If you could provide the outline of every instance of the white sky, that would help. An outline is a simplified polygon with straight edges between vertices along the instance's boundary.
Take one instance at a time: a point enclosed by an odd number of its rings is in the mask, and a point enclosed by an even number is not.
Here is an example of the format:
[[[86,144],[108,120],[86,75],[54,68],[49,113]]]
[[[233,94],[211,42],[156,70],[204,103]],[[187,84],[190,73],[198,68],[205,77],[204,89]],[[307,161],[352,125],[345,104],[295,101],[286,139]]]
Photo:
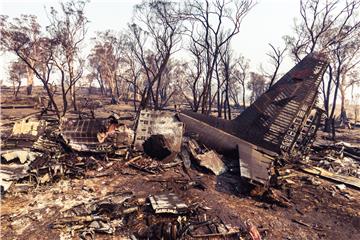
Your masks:
[[[282,46],[282,36],[291,33],[294,17],[298,14],[299,4],[299,0],[258,0],[256,5],[245,18],[242,24],[239,34],[233,39],[232,44],[233,48],[238,55],[240,53],[251,60],[251,68],[257,71],[261,62],[266,67],[267,58],[266,54],[270,49],[267,43],[271,43],[277,46]],[[139,0],[92,0],[87,5],[85,10],[87,16],[90,21],[88,28],[87,44],[86,51],[90,50],[91,44],[90,39],[95,36],[95,31],[103,31],[109,29],[119,31],[127,27],[127,23],[131,21],[131,17],[133,12],[133,6],[137,3],[142,2]],[[58,7],[60,1],[52,0],[0,0],[0,14],[8,15],[11,18],[20,16],[20,14],[32,14],[37,16],[39,22],[42,26],[46,26],[48,22],[47,18],[46,11],[51,6]],[[13,57],[7,54],[1,56],[0,80],[7,80],[7,66]],[[282,72],[285,72],[293,65],[287,60],[282,68]]]

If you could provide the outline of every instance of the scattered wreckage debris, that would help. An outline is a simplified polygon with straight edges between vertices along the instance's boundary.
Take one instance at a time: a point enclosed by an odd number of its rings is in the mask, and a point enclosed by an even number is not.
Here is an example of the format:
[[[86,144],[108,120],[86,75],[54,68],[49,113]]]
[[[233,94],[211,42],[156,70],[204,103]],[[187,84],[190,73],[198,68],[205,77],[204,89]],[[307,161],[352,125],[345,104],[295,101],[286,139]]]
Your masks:
[[[11,160],[19,159],[20,163],[23,164],[27,161],[31,161],[35,160],[38,155],[39,157],[39,153],[33,152],[31,152],[28,148],[27,150],[23,149],[19,150],[8,150],[2,151],[1,156],[3,158],[8,162],[13,161]]]
[[[175,178],[170,178],[166,179],[157,177],[155,178],[151,178],[146,180],[149,182],[160,182],[180,184],[181,185],[180,189],[185,190],[192,188],[194,188],[205,191],[203,190],[207,189],[207,187],[205,183],[199,179],[193,179]]]
[[[132,157],[132,159],[126,162],[126,165],[141,171],[152,174],[160,173],[166,169],[179,165],[181,161],[175,159],[181,146],[183,123],[176,121],[174,113],[146,111],[160,120],[159,126],[153,127],[154,123],[148,126],[148,133],[160,132],[166,135],[157,135],[151,134],[147,141],[160,136],[161,142],[157,141],[153,147],[165,143],[169,154],[162,155],[168,159],[160,162],[146,156],[135,156],[139,153],[132,151],[132,144],[134,140],[134,132],[113,116],[102,119],[62,119],[58,128],[57,123],[52,121],[39,120],[35,118],[27,118],[14,123],[12,134],[2,142],[3,164],[18,158],[22,165],[13,167],[7,166],[7,171],[2,173],[1,182],[4,190],[8,190],[14,180],[25,179],[36,184],[43,184],[65,176],[72,177],[85,177],[87,170],[100,170],[113,164],[105,164],[97,159],[127,160]],[[168,124],[167,132],[161,130],[164,123]],[[21,168],[23,174],[13,175]],[[171,134],[177,133],[176,138]],[[92,154],[95,158],[85,154]],[[93,174],[94,177],[102,174]]]
[[[89,158],[82,158],[78,156],[72,156],[69,154],[61,154],[64,150],[59,138],[59,132],[57,128],[57,124],[51,121],[40,120],[34,117],[30,117],[19,121],[15,122],[12,131],[9,136],[2,141],[1,182],[2,190],[2,194],[10,188],[11,184],[15,181],[22,184],[28,184],[33,186],[46,183],[65,176],[83,176],[86,169],[93,168],[95,164],[88,161]],[[85,162],[79,161],[79,159],[86,160]]]
[[[4,143],[8,148],[7,152],[3,152],[4,165],[1,169],[1,178],[3,191],[8,191],[12,183],[16,182],[18,189],[27,189],[52,182],[65,177],[72,178],[86,178],[104,175],[95,173],[99,171],[105,172],[106,167],[118,164],[130,167],[155,176],[169,168],[189,164],[191,158],[211,170],[216,174],[220,174],[227,170],[219,155],[203,146],[199,147],[195,140],[187,140],[187,144],[183,143],[183,123],[177,120],[174,113],[161,114],[157,112],[155,116],[160,116],[162,127],[166,120],[173,129],[167,129],[168,133],[155,129],[163,129],[164,127],[149,128],[148,136],[142,143],[145,153],[149,153],[146,149],[147,140],[156,139],[152,146],[162,147],[167,150],[167,154],[162,157],[145,155],[140,151],[131,151],[131,146],[133,134],[129,129],[112,118],[108,119],[85,119],[63,120],[58,129],[54,123],[30,121],[23,121],[16,123],[12,134]],[[239,236],[243,233],[239,229],[224,225],[219,217],[211,218],[204,213],[204,208],[196,204],[188,204],[181,200],[177,194],[171,192],[150,195],[144,200],[140,198],[134,198],[133,194],[116,194],[82,204],[64,212],[64,216],[55,221],[51,226],[66,233],[77,232],[81,238],[95,238],[95,233],[112,234],[123,232],[129,232],[128,226],[131,226],[131,234],[137,238],[165,239],[194,238],[209,238]],[[191,188],[206,190],[206,185],[199,179],[191,178],[187,179],[167,180],[181,185],[181,189],[185,191]],[[11,149],[10,142],[19,139],[21,135],[27,148]],[[20,165],[9,165],[18,158]],[[98,145],[107,146],[99,150]],[[128,150],[120,153],[124,148]],[[176,137],[171,133],[177,133]]]
[[[72,232],[75,231],[79,231],[82,238],[89,236],[93,239],[95,239],[95,232],[101,233],[112,234],[115,232],[115,227],[123,224],[123,216],[137,211],[138,207],[129,207],[124,203],[134,195],[130,192],[126,192],[124,193],[115,193],[100,199],[95,199],[91,200],[87,203],[81,204],[73,207],[64,212],[62,217],[54,222],[51,226],[52,228],[61,229]]]
[[[355,188],[360,188],[360,162],[356,159],[360,157],[359,148],[351,146],[352,145],[344,142],[340,142],[333,144],[329,145],[315,144],[312,149],[310,155],[306,157],[303,161],[305,166],[300,169],[306,172],[315,175]]]
[[[4,138],[2,142],[2,150],[12,150],[17,149],[28,148],[32,147],[33,143],[39,138],[39,136],[43,135],[47,126],[47,121],[41,120],[31,117],[26,118],[16,122],[13,126],[11,131],[10,136]]]
[[[360,189],[360,179],[358,178],[353,177],[349,176],[346,176],[335,174],[318,167],[310,167],[306,168],[302,168],[302,170],[308,173],[315,175],[332,180],[337,182],[346,184],[346,185],[354,187]]]
[[[359,148],[351,146],[350,144],[342,142],[338,142],[340,143],[326,145],[318,144],[314,146],[310,155],[306,163],[310,163],[315,166],[322,168],[330,172],[337,174],[348,176],[352,176],[360,179],[360,161],[357,160],[360,156]]]
[[[35,141],[36,142],[38,137],[45,133],[46,121],[36,119],[29,117],[16,122],[13,126],[10,135],[6,137],[2,136],[1,149],[1,194],[4,194],[10,187],[13,183],[18,181],[24,178],[29,176],[29,164],[36,159],[41,156],[41,153],[35,152],[31,150],[32,147]]]
[[[178,198],[178,196],[173,193],[167,193],[169,194],[152,195],[148,196],[152,207],[156,214],[157,213],[165,213],[178,214],[185,213],[187,210],[188,206]]]
[[[213,217],[207,214],[205,208],[196,203],[187,204],[174,193],[165,193],[150,195],[146,198],[140,197],[136,197],[132,192],[120,192],[118,193],[113,193],[99,199],[94,199],[90,200],[86,203],[75,206],[63,212],[59,218],[51,224],[52,228],[59,229],[73,235],[76,231],[81,238],[88,237],[91,239],[95,239],[95,233],[110,234],[115,234],[121,232],[126,232],[130,235],[132,239],[180,239],[229,237],[233,236],[235,240],[240,236],[245,236],[248,234],[254,239],[261,239],[260,235],[253,224],[250,228],[243,231],[239,228],[226,224],[217,216]]]
[[[164,170],[163,169],[158,161],[154,161],[150,158],[140,157],[139,158],[135,158],[130,161],[126,163],[126,165],[143,172],[151,174],[155,174],[159,173]]]

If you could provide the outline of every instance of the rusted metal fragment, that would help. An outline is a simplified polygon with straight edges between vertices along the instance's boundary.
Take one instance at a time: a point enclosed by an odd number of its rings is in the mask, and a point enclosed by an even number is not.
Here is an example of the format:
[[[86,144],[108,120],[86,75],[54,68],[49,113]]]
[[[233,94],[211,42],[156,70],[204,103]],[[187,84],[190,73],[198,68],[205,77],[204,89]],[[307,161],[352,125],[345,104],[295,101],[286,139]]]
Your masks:
[[[18,180],[26,177],[29,176],[28,169],[30,168],[26,165],[22,164],[10,164],[8,165],[1,165],[0,174],[0,178],[1,194],[4,194],[10,188],[12,184]]]
[[[267,184],[271,178],[272,166],[274,160],[274,156],[267,154],[258,149],[258,147],[252,144],[248,143],[243,143],[238,145],[239,160],[240,168],[240,172],[241,176],[264,184]]]
[[[183,123],[179,121],[176,117],[174,113],[163,111],[141,110],[139,118],[136,133],[135,143],[135,147],[140,150],[143,150],[143,145],[144,141],[148,139],[152,135],[161,134],[166,138],[169,143],[172,152],[180,152],[181,148],[182,138],[184,128]]]
[[[182,201],[178,198],[178,196],[173,193],[166,193],[168,194],[151,195],[150,194],[149,199],[153,209],[154,209],[155,213],[166,213],[179,214],[186,213],[188,209],[188,206]]]
[[[15,159],[19,159],[22,164],[26,162],[27,161],[33,161],[36,157],[40,155],[39,153],[31,152],[30,150],[22,149],[17,149],[4,151],[0,155],[7,161],[11,161]]]
[[[226,171],[226,167],[220,157],[215,151],[206,149],[203,153],[199,151],[200,147],[196,141],[192,139],[191,138],[188,142],[188,148],[191,154],[194,158],[199,164],[200,165],[210,170],[216,175],[220,175]]]

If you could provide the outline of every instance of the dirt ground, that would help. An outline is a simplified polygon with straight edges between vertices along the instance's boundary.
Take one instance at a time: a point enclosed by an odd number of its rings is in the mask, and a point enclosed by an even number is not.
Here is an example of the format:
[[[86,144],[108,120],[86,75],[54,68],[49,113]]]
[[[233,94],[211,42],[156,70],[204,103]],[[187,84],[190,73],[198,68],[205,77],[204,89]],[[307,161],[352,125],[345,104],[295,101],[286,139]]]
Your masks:
[[[237,170],[229,171],[221,176],[216,176],[193,165],[188,171],[181,166],[172,167],[159,174],[149,174],[127,167],[123,161],[112,161],[101,171],[108,173],[103,176],[83,178],[72,178],[65,177],[54,182],[39,186],[29,191],[21,192],[11,192],[1,197],[1,239],[79,239],[77,233],[64,235],[64,231],[51,228],[52,223],[61,217],[63,212],[78,204],[116,192],[132,192],[137,198],[145,198],[151,194],[174,192],[189,205],[199,203],[205,208],[208,215],[220,217],[224,223],[238,228],[243,226],[245,221],[250,220],[258,229],[263,239],[360,239],[360,190],[347,187],[341,190],[336,187],[336,183],[307,174],[293,167],[287,167],[288,174],[292,176],[276,190],[283,194],[289,202],[288,207],[267,199],[254,196],[249,190],[249,184],[240,178]],[[2,132],[13,120],[37,111],[36,109],[3,109],[1,113],[1,126]],[[101,108],[96,110],[96,116],[106,116],[113,111],[118,111],[127,114],[132,106],[105,105]],[[96,234],[96,239],[128,239],[133,226],[125,226],[122,231],[118,232],[114,235]],[[340,130],[341,140],[358,144],[360,130]],[[194,188],[185,188],[177,179],[199,179],[207,187],[203,190]],[[4,94],[1,101],[4,102]]]

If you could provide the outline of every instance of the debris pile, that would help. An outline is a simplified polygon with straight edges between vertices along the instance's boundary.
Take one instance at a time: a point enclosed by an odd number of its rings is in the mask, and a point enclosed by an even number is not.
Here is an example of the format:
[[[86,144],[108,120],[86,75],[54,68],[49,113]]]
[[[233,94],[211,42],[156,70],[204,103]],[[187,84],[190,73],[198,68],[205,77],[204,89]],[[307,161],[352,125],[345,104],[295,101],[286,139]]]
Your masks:
[[[2,140],[3,150],[1,154],[1,179],[2,195],[9,191],[14,193],[32,191],[38,186],[47,186],[63,178],[76,179],[100,177],[115,174],[141,174],[158,176],[169,169],[175,168],[180,172],[190,168],[193,164],[207,169],[216,175],[222,175],[227,169],[220,155],[199,143],[194,138],[184,137],[184,124],[177,119],[176,114],[168,112],[152,111],[141,111],[135,135],[133,130],[124,125],[113,116],[105,119],[64,119],[58,124],[52,120],[47,121],[35,116],[15,122],[10,135]],[[225,224],[219,217],[210,217],[206,212],[206,206],[188,199],[186,203],[174,192],[170,192],[139,197],[131,192],[115,192],[101,198],[92,198],[80,204],[63,211],[56,221],[50,224],[52,228],[61,230],[63,236],[77,234],[82,238],[94,239],[96,233],[113,235],[126,233],[134,238],[166,239],[220,237],[224,236],[233,237],[254,233],[248,233],[245,226],[235,228]],[[199,178],[181,179],[160,179],[158,177],[149,181],[166,182],[170,181],[184,191],[193,188],[205,190],[206,186]],[[131,147],[135,137],[135,148]],[[138,172],[132,173],[131,169]]]
[[[226,224],[221,218],[208,215],[205,207],[197,203],[193,203],[187,204],[174,193],[166,193],[151,195],[145,198],[137,197],[131,192],[120,192],[118,193],[113,193],[100,199],[91,199],[87,202],[73,207],[65,211],[58,220],[51,224],[52,228],[64,231],[63,236],[67,236],[71,237],[76,231],[82,239],[95,239],[95,233],[118,235],[126,233],[133,239],[183,239],[225,237],[228,239],[237,239],[242,236],[251,236],[251,239],[262,239],[255,226],[249,222],[244,223],[244,226],[236,227]]]
[[[337,174],[348,176],[352,176],[360,179],[360,149],[352,146],[347,143],[342,142],[332,145],[325,145],[314,146],[313,152],[310,156],[309,159],[312,165],[322,168],[330,172]]]

